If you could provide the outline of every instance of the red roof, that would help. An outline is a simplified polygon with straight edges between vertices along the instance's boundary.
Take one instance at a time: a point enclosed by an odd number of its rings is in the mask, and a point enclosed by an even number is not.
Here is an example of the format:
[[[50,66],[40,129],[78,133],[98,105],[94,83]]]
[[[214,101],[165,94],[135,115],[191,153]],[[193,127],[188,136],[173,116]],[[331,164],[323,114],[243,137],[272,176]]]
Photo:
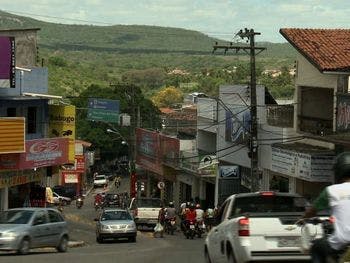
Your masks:
[[[323,71],[350,71],[350,29],[310,29],[288,28],[281,28],[280,32],[288,41],[291,44],[303,55],[322,72]]]
[[[158,109],[162,112],[160,113],[167,114],[173,113],[176,111],[170,108],[160,108]]]

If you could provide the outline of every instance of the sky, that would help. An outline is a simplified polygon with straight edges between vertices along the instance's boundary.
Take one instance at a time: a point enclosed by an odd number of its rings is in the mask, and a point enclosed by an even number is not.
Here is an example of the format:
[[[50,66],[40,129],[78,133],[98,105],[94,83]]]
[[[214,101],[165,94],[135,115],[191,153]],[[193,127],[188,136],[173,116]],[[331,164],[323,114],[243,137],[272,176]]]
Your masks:
[[[236,33],[243,28],[251,28],[262,34],[256,37],[256,41],[285,42],[284,38],[279,34],[279,29],[287,27],[310,28],[350,28],[350,0],[344,0],[223,0],[1,0],[0,10],[20,15],[34,18],[40,20],[58,23],[77,24],[113,25],[117,24],[128,25],[149,25],[181,28],[199,31],[207,35],[231,41]]]

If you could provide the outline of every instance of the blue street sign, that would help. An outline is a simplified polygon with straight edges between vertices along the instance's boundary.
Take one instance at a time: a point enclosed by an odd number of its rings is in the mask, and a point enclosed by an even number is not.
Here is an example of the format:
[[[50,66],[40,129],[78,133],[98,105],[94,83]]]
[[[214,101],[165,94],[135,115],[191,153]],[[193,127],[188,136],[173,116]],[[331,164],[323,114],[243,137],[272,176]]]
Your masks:
[[[104,99],[94,98],[90,98],[88,101],[88,108],[91,109],[95,109],[111,111],[118,113],[119,113],[119,100]]]

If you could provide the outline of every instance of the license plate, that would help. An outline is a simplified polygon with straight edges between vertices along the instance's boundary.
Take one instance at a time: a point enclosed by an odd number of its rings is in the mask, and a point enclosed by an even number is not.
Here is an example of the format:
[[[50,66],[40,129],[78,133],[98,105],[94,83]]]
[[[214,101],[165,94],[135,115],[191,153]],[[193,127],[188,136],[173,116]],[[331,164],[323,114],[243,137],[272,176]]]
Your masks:
[[[159,221],[155,220],[149,220],[149,223],[154,224],[155,224]]]
[[[282,237],[284,238],[279,238],[278,241],[278,247],[299,247],[300,245],[300,238],[298,237]]]
[[[194,225],[190,225],[190,229],[195,229],[195,226]]]

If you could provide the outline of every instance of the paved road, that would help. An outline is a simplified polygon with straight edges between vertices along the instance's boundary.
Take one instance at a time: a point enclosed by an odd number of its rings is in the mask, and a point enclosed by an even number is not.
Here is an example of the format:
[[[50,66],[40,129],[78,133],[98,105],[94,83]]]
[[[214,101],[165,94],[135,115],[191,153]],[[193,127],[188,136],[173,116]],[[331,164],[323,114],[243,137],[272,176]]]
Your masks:
[[[72,248],[66,253],[57,253],[54,249],[34,250],[31,254],[24,256],[11,255],[2,253],[0,255],[0,262],[9,263],[68,263],[102,263],[106,262],[131,263],[158,263],[156,262],[165,263],[195,263],[204,262],[203,251],[203,245],[204,239],[187,240],[182,233],[178,232],[173,236],[166,235],[165,238],[154,238],[151,231],[138,231],[137,243],[129,243],[125,241],[120,241],[108,242],[101,244],[97,244],[95,240],[95,223],[93,220],[96,216],[96,212],[93,206],[93,192],[85,199],[85,203],[82,209],[76,209],[74,202],[70,207],[66,207],[64,211],[69,225],[71,239],[76,240],[83,240],[86,244],[84,247]],[[128,187],[128,181],[124,178],[121,187],[117,191],[112,184],[109,189],[112,192],[125,191]]]

